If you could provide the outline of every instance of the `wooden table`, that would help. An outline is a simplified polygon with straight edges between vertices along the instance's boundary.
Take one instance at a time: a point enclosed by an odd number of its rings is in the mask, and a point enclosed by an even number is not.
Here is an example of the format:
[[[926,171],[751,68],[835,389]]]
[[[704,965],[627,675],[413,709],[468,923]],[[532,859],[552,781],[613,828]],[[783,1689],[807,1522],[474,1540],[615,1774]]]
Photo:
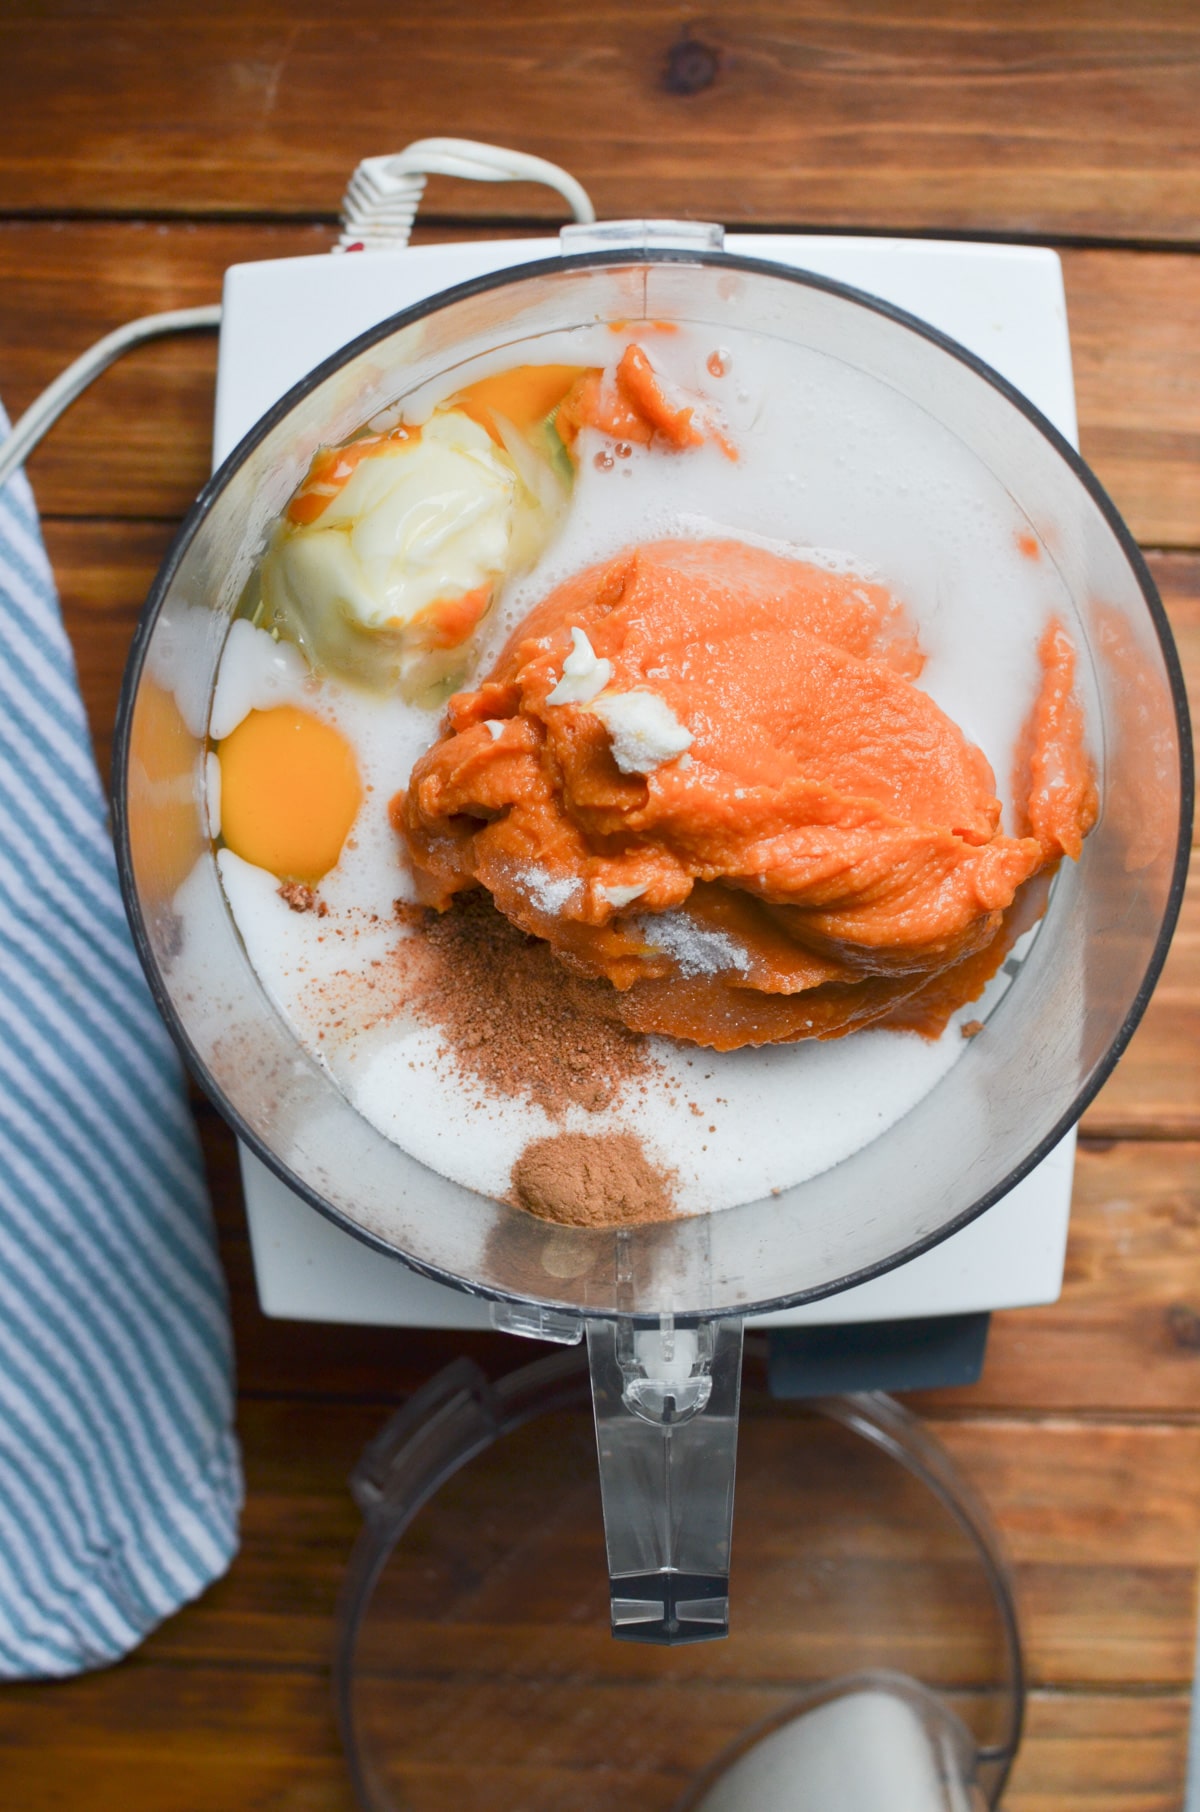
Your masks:
[[[1200,677],[1200,14],[1187,0],[994,0],[990,2],[754,0],[695,13],[662,1],[454,0],[417,10],[358,0],[210,0],[206,6],[9,0],[0,17],[0,395],[15,414],[86,344],[131,315],[216,300],[227,264],[328,247],[344,182],[358,159],[442,132],[513,144],[564,163],[584,181],[602,214],[693,215],[739,225],[980,236],[1050,243],[1063,249],[1084,450],[1144,544],[1179,637],[1194,696]],[[1181,1803],[1191,1675],[1200,1494],[1200,898],[1194,885],[1162,984],[1121,1066],[1084,1118],[1066,1286],[1057,1306],[996,1316],[983,1381],[915,1403],[986,1495],[1015,1558],[1033,1683],[1028,1735],[1005,1803],[1011,1812],[1167,1812]],[[0,1698],[0,1805],[170,1812],[347,1812],[351,1804],[327,1699],[334,1592],[356,1525],[344,1477],[388,1406],[461,1349],[502,1370],[525,1354],[495,1340],[268,1323],[257,1310],[230,1135],[209,1108],[197,1104],[234,1302],[248,1491],[243,1548],[229,1575],[118,1668],[68,1684],[11,1688]],[[102,764],[107,764],[116,691],[134,616],[175,524],[207,472],[215,349],[201,338],[138,352],[80,403],[30,464]],[[546,191],[432,184],[425,229],[448,236],[528,230],[554,215]]]

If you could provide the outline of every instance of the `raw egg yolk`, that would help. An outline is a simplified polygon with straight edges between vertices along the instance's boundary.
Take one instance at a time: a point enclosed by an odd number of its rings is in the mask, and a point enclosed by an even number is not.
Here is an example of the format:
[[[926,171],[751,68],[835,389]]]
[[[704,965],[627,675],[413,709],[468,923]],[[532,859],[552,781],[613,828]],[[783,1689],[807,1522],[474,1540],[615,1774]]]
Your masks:
[[[221,828],[226,845],[243,859],[284,879],[316,882],[336,864],[362,800],[362,789],[353,749],[336,729],[301,709],[285,706],[263,711],[252,711],[218,746],[221,776]]]

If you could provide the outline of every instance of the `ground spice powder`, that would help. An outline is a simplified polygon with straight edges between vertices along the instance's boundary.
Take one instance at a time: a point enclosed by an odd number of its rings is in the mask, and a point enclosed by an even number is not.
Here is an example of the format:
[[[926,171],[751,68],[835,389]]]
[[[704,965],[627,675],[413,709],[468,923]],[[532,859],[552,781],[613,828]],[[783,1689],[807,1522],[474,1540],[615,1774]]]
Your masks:
[[[559,1120],[572,1106],[599,1113],[630,1087],[648,1088],[660,1077],[646,1039],[609,1015],[600,997],[607,985],[571,975],[541,940],[527,936],[497,911],[487,894],[476,892],[457,898],[445,913],[424,913],[398,904],[397,913],[416,933],[401,946],[409,966],[408,1005],[418,1017],[440,1028],[457,1063],[490,1091],[511,1098],[525,1097]],[[652,1164],[637,1136],[627,1132],[584,1133],[571,1131],[530,1141],[511,1172],[512,1202],[545,1220],[577,1226],[633,1225],[672,1217],[673,1176]]]
[[[658,1070],[644,1037],[601,1013],[594,996],[604,986],[569,975],[544,942],[527,936],[500,914],[485,894],[475,893],[457,900],[442,914],[422,914],[416,937],[420,974],[410,1000],[416,1016],[441,1028],[457,1061],[488,1089],[509,1097],[527,1097],[557,1119],[573,1104],[597,1112],[609,1106],[623,1086],[649,1083]]]
[[[626,1132],[599,1134],[568,1132],[531,1141],[513,1165],[511,1181],[515,1203],[543,1219],[565,1225],[592,1227],[634,1225],[673,1218],[672,1175],[651,1163],[636,1136]]]
[[[362,969],[341,969],[313,983],[310,997],[319,1041],[343,1039],[347,1025],[364,1032],[404,1017],[415,1018],[439,1032],[443,1054],[494,1099],[526,1100],[560,1123],[571,1109],[599,1113],[639,1090],[645,1099],[667,1082],[648,1039],[612,1016],[610,984],[575,976],[562,965],[544,941],[526,935],[503,916],[481,890],[458,896],[443,914],[396,901],[394,916],[407,932],[386,956],[375,957]],[[507,1200],[544,1218],[574,1225],[617,1225],[664,1219],[672,1214],[672,1176],[656,1168],[632,1132],[597,1132],[533,1138],[516,1163]],[[294,911],[321,910],[313,889],[285,900]],[[353,941],[353,930],[336,925],[329,935]]]

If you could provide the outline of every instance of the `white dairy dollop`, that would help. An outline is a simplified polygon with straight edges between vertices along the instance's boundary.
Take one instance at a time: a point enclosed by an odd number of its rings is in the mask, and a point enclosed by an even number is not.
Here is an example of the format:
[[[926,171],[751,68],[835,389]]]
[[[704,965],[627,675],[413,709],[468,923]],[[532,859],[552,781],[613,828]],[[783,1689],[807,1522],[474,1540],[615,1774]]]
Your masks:
[[[312,525],[291,530],[274,551],[280,575],[301,610],[315,617],[335,607],[363,630],[402,629],[437,601],[457,598],[494,584],[509,560],[517,479],[511,464],[481,426],[460,413],[449,411],[433,416],[414,439],[397,441],[385,450],[363,459]]]
[[[599,890],[601,894],[615,909],[620,910],[644,894],[647,890],[646,884],[640,884],[601,886]]]
[[[208,728],[213,741],[220,741],[231,733],[251,711],[304,702],[310,676],[307,664],[297,648],[255,627],[242,617],[232,622],[221,658]]]
[[[599,695],[612,678],[613,667],[611,662],[596,655],[584,630],[573,626],[571,630],[573,651],[564,658],[562,676],[547,697],[547,704],[554,706],[570,703],[589,704]]]
[[[599,696],[590,708],[601,719],[609,733],[613,757],[620,772],[647,774],[687,751],[694,739],[691,733],[681,724],[661,697],[649,690]]]

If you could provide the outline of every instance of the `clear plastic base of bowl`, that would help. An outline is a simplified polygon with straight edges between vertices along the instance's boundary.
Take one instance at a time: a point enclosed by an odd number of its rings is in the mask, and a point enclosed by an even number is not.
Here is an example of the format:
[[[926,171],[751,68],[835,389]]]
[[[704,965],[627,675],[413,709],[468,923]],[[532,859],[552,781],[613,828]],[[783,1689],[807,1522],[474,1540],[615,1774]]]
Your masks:
[[[681,1648],[648,1647],[612,1640],[588,1376],[581,1352],[557,1354],[490,1384],[469,1361],[450,1366],[389,1423],[362,1456],[353,1485],[365,1519],[343,1594],[336,1680],[343,1739],[360,1806],[372,1812],[594,1812],[636,1805],[643,1812],[701,1806],[722,1771],[764,1737],[838,1698],[878,1709],[880,1693],[917,1710],[960,1778],[930,1805],[996,1805],[1015,1752],[1023,1704],[1020,1650],[1009,1574],[984,1510],[925,1427],[888,1398],[873,1394],[783,1404],[766,1395],[762,1341],[748,1351],[739,1444],[730,1638]],[[845,1731],[847,1789],[856,1768],[851,1710],[825,1725]]]

